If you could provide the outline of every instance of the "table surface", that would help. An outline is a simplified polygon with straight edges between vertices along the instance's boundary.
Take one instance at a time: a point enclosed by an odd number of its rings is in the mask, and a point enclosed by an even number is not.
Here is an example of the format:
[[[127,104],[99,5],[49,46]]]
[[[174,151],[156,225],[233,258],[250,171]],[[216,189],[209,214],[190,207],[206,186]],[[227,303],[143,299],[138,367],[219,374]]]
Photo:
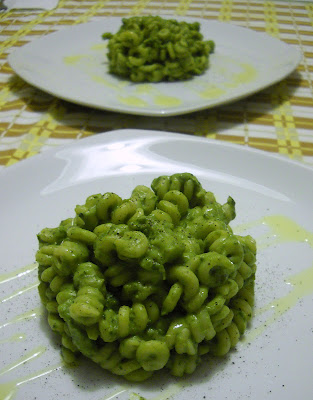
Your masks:
[[[209,1],[201,0],[163,0],[150,1],[146,0],[60,0],[57,7],[52,10],[19,10],[1,11],[0,19],[0,169],[32,156],[47,149],[102,132],[125,128],[148,129],[185,133],[238,144],[274,153],[313,166],[313,2],[222,0]],[[141,14],[184,16],[199,17],[238,25],[269,34],[289,44],[299,46],[303,55],[302,61],[296,70],[284,80],[254,95],[227,105],[179,116],[163,117],[150,117],[121,114],[107,111],[95,110],[58,99],[31,86],[15,75],[7,61],[7,56],[12,50],[40,37],[75,24],[84,23],[107,16],[129,16]]]

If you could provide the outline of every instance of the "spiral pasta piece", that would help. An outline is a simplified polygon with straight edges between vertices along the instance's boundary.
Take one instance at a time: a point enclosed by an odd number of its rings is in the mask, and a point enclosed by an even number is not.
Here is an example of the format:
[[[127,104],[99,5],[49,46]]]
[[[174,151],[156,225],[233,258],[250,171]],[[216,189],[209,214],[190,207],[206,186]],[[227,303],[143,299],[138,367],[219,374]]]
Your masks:
[[[97,204],[101,196],[100,194],[96,194],[88,197],[84,205],[77,205],[75,209],[76,214],[75,221],[75,222],[78,226],[88,230],[92,230],[98,225],[99,221],[97,215]]]
[[[231,277],[236,271],[236,267],[225,255],[218,253],[214,251],[209,251],[211,252],[201,254],[201,255],[195,257],[190,263],[189,267],[194,273],[198,278],[200,283],[210,288],[214,288],[223,285],[229,277]]]
[[[241,335],[246,331],[247,324],[250,320],[252,316],[252,310],[254,303],[254,287],[251,281],[248,285],[244,285],[242,289],[238,293],[235,297],[231,300],[230,305],[234,313],[234,321],[239,331]]]
[[[148,324],[149,320],[148,313],[146,308],[143,304],[137,303],[132,306],[133,307],[123,306],[119,308],[118,312],[111,310],[106,310],[104,313],[104,318],[100,321],[99,326],[101,338],[106,342],[113,342],[119,338],[123,338],[129,335],[133,335],[144,331]]]
[[[197,345],[204,340],[211,340],[215,336],[216,332],[212,323],[211,317],[207,309],[204,307],[196,313],[189,314],[185,317],[176,319],[172,322],[166,334],[166,343],[171,350],[174,346],[177,353],[180,354],[187,353],[185,354],[193,355],[197,353]]]
[[[222,255],[226,256],[231,262],[237,266],[239,266],[243,260],[244,254],[243,248],[240,242],[236,236],[232,234],[230,234],[226,231],[220,230],[215,230],[208,235],[205,240],[205,249],[207,249],[211,252],[215,252]]]
[[[156,340],[152,340],[146,341],[140,343],[136,351],[136,358],[142,368],[146,371],[155,371],[163,368],[167,364],[170,354],[169,350],[166,343]]]
[[[117,194],[113,193],[105,193],[104,195],[99,198],[97,203],[96,206],[96,214],[100,223],[106,223],[110,221],[111,219],[111,215],[115,208],[121,204],[122,203],[122,199]]]
[[[156,194],[159,199],[163,200],[166,193],[172,190],[177,190],[184,194],[188,200],[191,207],[202,204],[204,198],[206,193],[203,189],[200,183],[196,177],[191,174],[187,173],[180,174],[175,174],[171,176],[161,176],[153,180],[151,186],[153,190]]]
[[[142,185],[138,185],[132,192],[131,198],[136,200],[137,203],[137,207],[142,209],[144,211],[144,215],[149,215],[154,209],[155,211],[155,207],[157,200],[157,198],[155,194],[151,189],[146,186]]]
[[[172,375],[176,376],[177,377],[181,377],[185,374],[192,374],[195,370],[200,361],[200,357],[197,355],[177,354],[173,354],[170,359],[170,360],[167,365],[167,366],[171,371]]]
[[[169,271],[167,277],[169,281],[177,281],[182,285],[185,300],[188,301],[198,293],[199,289],[199,281],[197,277],[193,271],[189,268],[184,266],[173,266]]]
[[[56,298],[56,302],[60,305],[71,299],[73,301],[70,307],[70,314],[73,319],[81,324],[88,326],[95,324],[100,318],[103,308],[105,288],[103,276],[98,266],[90,262],[86,262],[78,265],[73,277],[73,284],[62,284],[59,289]],[[53,283],[55,278],[50,282]]]

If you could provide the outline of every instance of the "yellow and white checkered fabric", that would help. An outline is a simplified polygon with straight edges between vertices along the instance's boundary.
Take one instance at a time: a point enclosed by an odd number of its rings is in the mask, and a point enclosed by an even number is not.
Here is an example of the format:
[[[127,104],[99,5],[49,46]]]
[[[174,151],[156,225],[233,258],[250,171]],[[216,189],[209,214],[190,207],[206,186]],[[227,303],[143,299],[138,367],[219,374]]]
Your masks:
[[[125,128],[154,129],[186,133],[240,144],[280,154],[313,166],[313,2],[262,1],[202,0],[60,0],[57,8],[49,11],[9,11],[0,13],[0,167],[7,166],[49,148],[104,131]],[[298,45],[303,52],[303,59],[297,70],[287,78],[275,85],[243,100],[224,106],[180,116],[161,118],[141,117],[94,110],[66,102],[49,95],[31,86],[15,75],[7,62],[7,55],[15,48],[21,46],[34,39],[74,24],[84,23],[105,16],[128,16],[137,14],[182,15],[216,20],[239,25],[258,31],[265,32],[285,42]]]

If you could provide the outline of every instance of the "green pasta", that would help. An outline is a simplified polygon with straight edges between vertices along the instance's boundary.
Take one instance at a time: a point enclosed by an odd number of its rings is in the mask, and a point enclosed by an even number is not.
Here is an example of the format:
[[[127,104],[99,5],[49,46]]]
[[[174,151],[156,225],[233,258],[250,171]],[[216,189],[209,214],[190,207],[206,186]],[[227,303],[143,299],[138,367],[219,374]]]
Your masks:
[[[109,40],[108,47],[109,72],[116,75],[130,80],[134,82],[152,82],[185,80],[202,73],[209,67],[209,54],[214,51],[214,42],[210,40],[203,40],[203,36],[200,32],[200,24],[196,22],[191,23],[181,22],[171,19],[164,19],[158,16],[122,18],[122,25],[117,33],[104,33],[101,38]]]
[[[235,217],[235,202],[230,196],[224,205],[217,202],[213,194],[203,189],[196,177],[188,172],[155,178],[150,188],[141,185],[136,187],[128,199],[123,199],[113,193],[98,194],[87,197],[85,204],[76,206],[74,217],[61,222],[57,228],[45,228],[38,234],[39,246],[36,256],[39,267],[39,294],[48,314],[48,322],[52,330],[61,336],[63,358],[68,365],[75,364],[80,353],[106,369],[131,381],[143,381],[152,376],[154,372],[164,368],[169,369],[172,374],[179,377],[193,372],[205,354],[222,357],[235,347],[251,319],[254,300],[254,284],[256,268],[256,243],[252,237],[235,235],[229,224]]]

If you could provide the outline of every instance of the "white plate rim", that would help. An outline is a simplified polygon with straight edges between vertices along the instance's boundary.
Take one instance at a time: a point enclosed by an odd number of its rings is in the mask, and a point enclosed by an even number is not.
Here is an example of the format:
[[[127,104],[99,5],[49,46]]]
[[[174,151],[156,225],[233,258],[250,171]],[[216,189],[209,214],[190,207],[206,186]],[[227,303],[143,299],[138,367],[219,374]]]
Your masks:
[[[72,148],[88,146],[94,142],[96,143],[102,138],[114,141],[114,137],[121,138],[126,135],[135,135],[139,137],[142,135],[152,136],[162,138],[167,138],[180,141],[181,138],[183,141],[207,144],[213,147],[224,148],[230,149],[239,153],[250,153],[262,158],[264,157],[275,161],[282,165],[286,164],[298,169],[298,168],[313,174],[313,167],[297,160],[292,159],[282,155],[251,147],[247,145],[242,145],[216,139],[193,136],[183,133],[151,129],[122,128],[122,129],[111,130],[95,134],[81,139],[77,139],[65,144],[52,148],[47,149],[28,158],[23,159],[15,163],[0,170],[0,180],[2,174],[4,175],[12,173],[16,169],[24,168],[29,164],[40,162],[40,159],[44,159],[48,157],[55,157],[59,152],[68,150]]]

